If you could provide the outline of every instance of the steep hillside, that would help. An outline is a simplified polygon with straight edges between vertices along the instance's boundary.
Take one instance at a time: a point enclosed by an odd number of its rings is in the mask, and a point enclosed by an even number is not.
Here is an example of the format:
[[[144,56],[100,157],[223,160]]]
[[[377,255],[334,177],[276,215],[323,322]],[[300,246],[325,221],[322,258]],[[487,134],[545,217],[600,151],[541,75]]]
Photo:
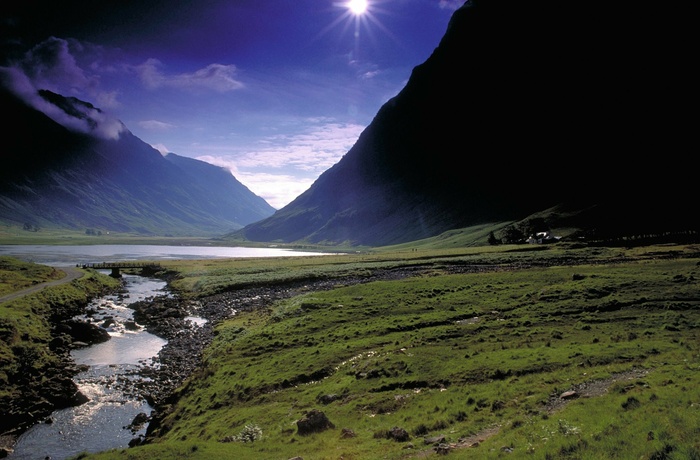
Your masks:
[[[672,109],[673,98],[682,94],[687,83],[681,71],[686,64],[673,58],[680,48],[664,49],[662,45],[669,37],[650,36],[644,25],[651,20],[663,25],[674,13],[669,11],[552,1],[472,0],[454,13],[443,39],[428,60],[415,68],[405,88],[380,109],[351,150],[297,199],[270,217],[246,227],[236,235],[257,241],[299,241],[377,245],[395,244],[436,235],[448,230],[493,222],[519,221],[540,210],[561,210],[550,214],[552,225],[574,225],[587,232],[608,233],[682,230],[699,226],[688,212],[686,199],[699,197],[690,171],[673,163],[689,124]]]
[[[40,92],[41,102],[73,123],[85,122],[89,132],[80,132],[68,128],[3,89],[0,94],[7,131],[4,137],[3,166],[0,176],[0,220],[6,223],[34,228],[52,227],[82,230],[132,232],[157,235],[216,235],[236,229],[272,214],[275,210],[260,197],[254,194],[223,169],[203,162],[170,154],[166,157],[130,133],[123,125],[117,126],[119,134],[111,137],[100,134],[99,110],[87,103],[45,91]]]

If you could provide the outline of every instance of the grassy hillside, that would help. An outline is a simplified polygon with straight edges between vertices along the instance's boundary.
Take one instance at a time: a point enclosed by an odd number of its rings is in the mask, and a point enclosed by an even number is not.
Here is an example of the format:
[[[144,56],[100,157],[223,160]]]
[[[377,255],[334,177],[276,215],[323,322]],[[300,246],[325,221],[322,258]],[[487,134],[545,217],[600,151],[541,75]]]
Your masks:
[[[40,228],[36,231],[28,231],[17,225],[0,224],[0,244],[5,245],[47,244],[68,245],[113,244],[153,244],[176,245],[198,245],[202,246],[211,245],[214,240],[204,237],[150,237],[133,233],[109,232],[101,232],[101,234],[87,234],[85,229],[71,230],[55,228]]]
[[[698,279],[699,246],[664,246],[629,249],[567,248],[556,246],[497,252],[491,248],[433,251],[421,250],[293,259],[201,262],[185,261],[177,286],[195,297],[252,282],[267,283],[301,276],[300,271],[336,279],[337,287],[331,291],[305,293],[267,308],[240,314],[218,325],[216,339],[206,352],[203,368],[184,385],[152,444],[118,451],[80,457],[106,459],[192,458],[303,459],[405,459],[447,453],[457,458],[700,458],[700,319]],[[344,286],[340,272],[370,274],[379,268],[411,267],[415,276],[405,279]],[[321,410],[332,426],[318,433],[300,434],[297,422],[314,410]]]

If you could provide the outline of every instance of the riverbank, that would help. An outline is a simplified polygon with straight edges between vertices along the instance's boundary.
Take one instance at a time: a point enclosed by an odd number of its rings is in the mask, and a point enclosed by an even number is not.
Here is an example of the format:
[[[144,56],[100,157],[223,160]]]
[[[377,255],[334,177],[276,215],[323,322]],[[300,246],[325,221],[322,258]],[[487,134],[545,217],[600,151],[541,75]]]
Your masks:
[[[35,284],[21,296],[10,295],[10,300],[5,301],[0,308],[0,378],[1,382],[0,401],[0,456],[11,452],[16,437],[34,424],[43,422],[54,410],[80,404],[85,400],[72,379],[80,370],[70,357],[70,351],[73,347],[105,339],[103,332],[83,324],[73,322],[71,318],[83,312],[90,299],[120,289],[120,284],[117,280],[95,272],[77,272],[71,269],[64,277],[59,277],[43,285]],[[12,264],[5,264],[4,269],[21,273],[30,272],[34,264],[17,261]],[[37,267],[43,270],[60,271],[49,267]]]
[[[168,341],[151,365],[140,369],[141,378],[136,384],[140,393],[155,409],[154,414],[144,419],[150,421],[146,436],[158,430],[160,422],[177,398],[176,390],[202,366],[202,354],[215,338],[215,325],[238,314],[269,309],[277,302],[305,293],[331,290],[341,284],[347,286],[374,281],[406,278],[417,274],[416,268],[381,269],[364,276],[349,276],[324,280],[315,279],[288,281],[238,289],[193,300],[162,297],[131,304],[136,322],[144,326],[150,332]],[[198,324],[186,318],[196,316],[208,320],[203,324]],[[464,272],[464,268],[453,267],[454,272]],[[135,439],[133,445],[141,443],[147,439]],[[470,267],[470,271],[483,270]]]

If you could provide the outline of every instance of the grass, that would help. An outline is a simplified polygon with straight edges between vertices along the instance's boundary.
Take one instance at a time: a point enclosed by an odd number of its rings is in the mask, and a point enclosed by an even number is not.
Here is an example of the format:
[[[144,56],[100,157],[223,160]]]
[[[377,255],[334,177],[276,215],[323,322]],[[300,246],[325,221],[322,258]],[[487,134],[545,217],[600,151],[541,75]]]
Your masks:
[[[240,314],[218,325],[215,340],[206,351],[202,368],[184,384],[152,444],[80,457],[100,459],[238,458],[255,459],[407,459],[433,452],[424,439],[443,435],[445,443],[464,446],[449,453],[457,458],[669,458],[700,458],[700,253],[697,246],[665,246],[630,248],[578,248],[558,245],[549,247],[410,248],[376,250],[371,253],[301,258],[166,262],[169,269],[180,273],[173,285],[191,298],[244,286],[315,277],[338,281],[335,290],[302,294],[268,308]],[[417,268],[417,277],[343,286],[343,275],[357,276],[396,266]],[[296,422],[313,408],[324,412],[335,428],[311,435],[298,435]],[[548,405],[566,390],[592,388],[595,382],[608,383],[597,395],[574,399],[554,410]],[[263,437],[253,442],[230,442],[248,426],[260,427]],[[480,266],[483,271],[448,275],[448,266],[456,264]],[[389,435],[396,426],[411,435],[407,442],[396,442]]]
[[[19,260],[12,257],[0,256],[0,295],[7,294],[18,291],[38,283],[58,279],[64,275],[53,268],[43,265],[30,263]]]
[[[98,236],[86,234],[84,229],[80,231],[63,229],[43,228],[36,231],[25,231],[21,227],[4,224],[0,224],[0,245],[7,245],[46,244],[69,245],[116,244],[153,244],[176,245],[195,245],[208,246],[217,244],[215,239],[203,237],[151,237],[139,234],[112,232],[105,232]]]
[[[41,228],[37,231],[28,231],[19,226],[0,223],[0,245],[95,245],[114,244],[135,245],[139,244],[181,246],[217,246],[270,247],[271,243],[263,243],[217,237],[195,236],[150,236],[138,233],[110,232],[103,231],[100,235],[87,235],[85,230],[73,230],[57,228]],[[291,244],[277,243],[273,247],[295,249],[307,251],[318,250],[329,250],[328,246],[296,243]],[[332,250],[343,251],[354,251],[358,248],[335,246]]]

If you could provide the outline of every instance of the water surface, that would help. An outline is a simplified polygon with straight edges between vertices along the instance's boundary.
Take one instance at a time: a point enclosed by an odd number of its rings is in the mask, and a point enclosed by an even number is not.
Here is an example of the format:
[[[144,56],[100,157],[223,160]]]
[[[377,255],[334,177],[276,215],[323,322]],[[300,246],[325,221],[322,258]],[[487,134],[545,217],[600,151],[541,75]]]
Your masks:
[[[231,258],[266,257],[319,256],[327,253],[301,251],[273,247],[263,248],[200,246],[135,245],[111,245],[0,245],[0,255],[12,256],[26,261],[55,266],[64,266],[88,263],[140,260],[168,260],[191,259]]]

